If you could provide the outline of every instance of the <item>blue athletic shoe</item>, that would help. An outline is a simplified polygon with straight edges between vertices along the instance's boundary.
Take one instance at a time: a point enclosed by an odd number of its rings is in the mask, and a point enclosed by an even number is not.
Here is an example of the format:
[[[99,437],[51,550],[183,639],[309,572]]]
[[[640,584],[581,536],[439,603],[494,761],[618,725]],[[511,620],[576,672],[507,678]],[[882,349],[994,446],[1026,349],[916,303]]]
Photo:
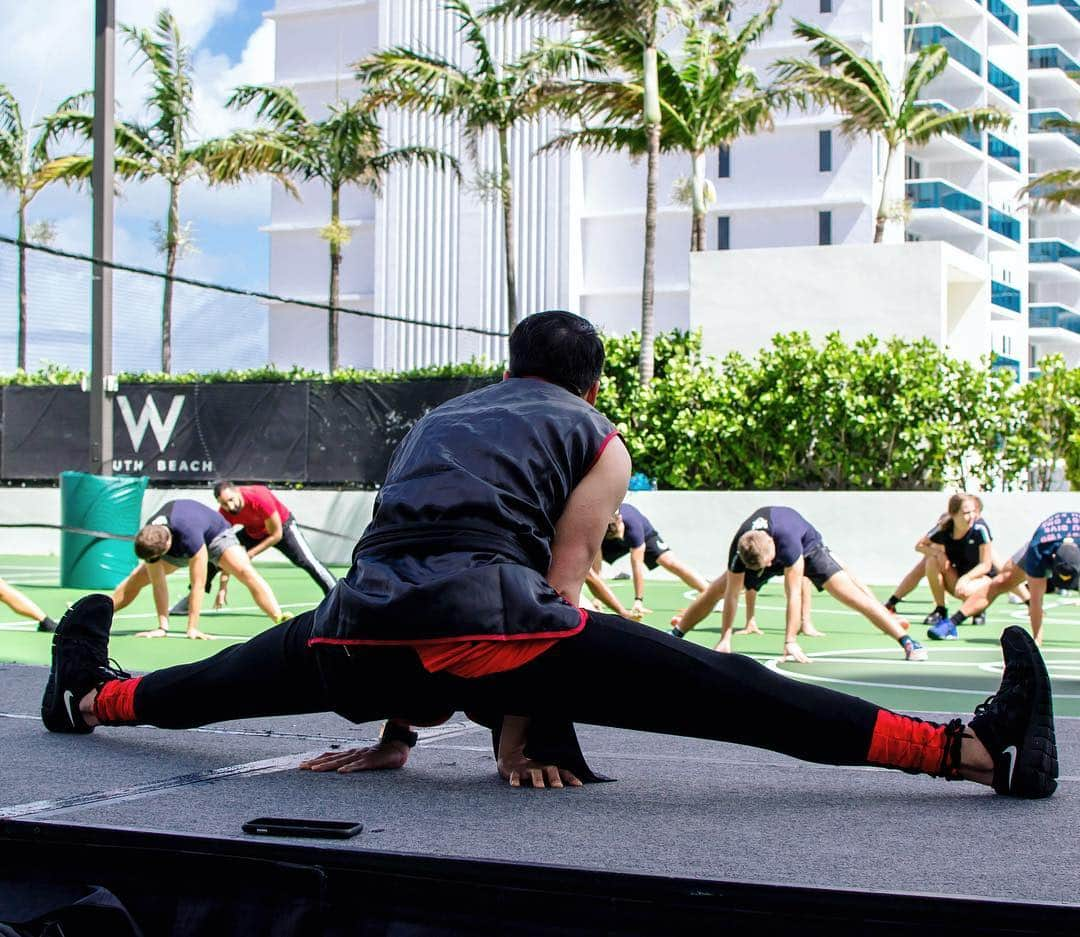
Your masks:
[[[956,626],[951,619],[945,619],[929,628],[927,632],[929,638],[933,640],[954,640],[958,639],[958,631]]]

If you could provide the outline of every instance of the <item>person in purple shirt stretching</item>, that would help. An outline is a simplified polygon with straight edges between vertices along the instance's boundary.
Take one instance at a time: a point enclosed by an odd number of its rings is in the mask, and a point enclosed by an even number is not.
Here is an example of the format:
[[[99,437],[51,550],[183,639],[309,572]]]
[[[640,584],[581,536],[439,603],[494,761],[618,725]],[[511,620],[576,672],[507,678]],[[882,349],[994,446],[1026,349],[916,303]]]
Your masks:
[[[286,619],[269,585],[255,569],[229,523],[216,511],[192,499],[179,499],[165,503],[135,537],[135,554],[141,561],[134,571],[116,588],[112,598],[116,611],[129,605],[146,585],[151,585],[158,622],[158,628],[138,633],[142,637],[166,637],[169,627],[168,574],[182,567],[188,567],[190,583],[187,636],[194,639],[209,638],[198,627],[203,593],[210,563],[240,580],[249,590],[257,606],[276,624]]]
[[[608,597],[595,588],[602,562],[612,563],[629,554],[635,599],[627,617],[639,619],[649,612],[644,606],[645,572],[661,566],[698,592],[703,592],[709,583],[676,557],[646,516],[631,504],[624,502],[612,516],[592,569],[595,576],[585,580],[590,588],[604,602]],[[620,608],[612,606],[618,614],[623,612]]]
[[[802,618],[802,580],[804,576],[820,591],[825,591],[851,608],[861,613],[880,630],[897,640],[907,660],[926,660],[926,648],[906,634],[908,624],[891,612],[837,560],[823,542],[820,533],[795,510],[781,506],[766,506],[755,511],[738,529],[730,545],[728,569],[721,588],[716,579],[683,614],[680,625],[684,631],[704,618],[722,597],[724,601],[722,634],[716,650],[730,653],[732,629],[741,589],[756,590],[775,575],[783,575],[786,595],[786,627],[782,660],[809,663],[797,640]]]

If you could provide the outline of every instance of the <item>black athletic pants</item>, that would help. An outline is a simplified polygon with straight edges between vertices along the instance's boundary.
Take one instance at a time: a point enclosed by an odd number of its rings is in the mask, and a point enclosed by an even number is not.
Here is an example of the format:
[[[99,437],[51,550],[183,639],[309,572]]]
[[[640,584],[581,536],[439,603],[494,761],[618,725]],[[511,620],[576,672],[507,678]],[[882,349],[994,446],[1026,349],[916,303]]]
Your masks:
[[[208,659],[147,674],[136,689],[135,712],[138,721],[171,729],[248,717],[334,711],[358,723],[393,716],[419,721],[433,713],[462,710],[565,717],[575,722],[734,742],[772,750],[822,764],[865,764],[879,708],[863,700],[782,676],[744,656],[718,653],[617,616],[593,613],[579,635],[560,640],[552,649],[517,670],[475,679],[426,673],[412,649],[362,646],[307,646],[314,613],[306,613]]]
[[[336,584],[336,579],[319,561],[296,524],[294,517],[290,516],[289,520],[284,523],[282,538],[274,547],[288,558],[292,564],[304,570],[320,588],[325,596]],[[245,529],[240,528],[237,533],[238,540],[245,549],[249,550],[264,538],[253,538]],[[220,568],[210,563],[205,590],[211,592],[210,585]]]

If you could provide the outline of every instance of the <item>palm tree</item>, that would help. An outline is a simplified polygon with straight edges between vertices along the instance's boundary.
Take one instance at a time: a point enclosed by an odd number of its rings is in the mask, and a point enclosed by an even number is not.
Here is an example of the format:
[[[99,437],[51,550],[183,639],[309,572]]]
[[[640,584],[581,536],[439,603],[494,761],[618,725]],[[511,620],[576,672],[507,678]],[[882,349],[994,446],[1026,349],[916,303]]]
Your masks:
[[[293,91],[284,87],[250,85],[237,88],[226,104],[234,109],[255,105],[255,116],[269,124],[264,128],[239,132],[226,139],[207,162],[215,179],[230,183],[256,173],[272,173],[288,186],[289,177],[303,181],[320,180],[330,193],[330,223],[319,232],[329,245],[328,334],[328,361],[331,372],[339,368],[339,287],[342,249],[352,237],[349,228],[341,223],[340,200],[343,187],[362,184],[378,195],[384,176],[395,166],[418,162],[458,172],[456,160],[441,151],[421,146],[409,146],[384,150],[381,128],[367,102],[338,101],[329,106],[327,117],[320,121],[311,121]]]
[[[1033,178],[1019,191],[1019,195],[1027,195],[1038,205],[1053,208],[1069,205],[1080,207],[1080,169],[1072,168],[1050,170],[1040,174]],[[1058,118],[1044,120],[1040,129],[1049,130],[1058,130],[1067,134],[1074,139],[1080,139],[1080,121]]]
[[[796,20],[793,34],[812,43],[811,50],[818,60],[784,59],[777,62],[780,80],[798,94],[803,94],[820,104],[831,106],[846,116],[840,125],[841,132],[847,135],[882,136],[886,145],[886,157],[882,177],[882,194],[875,218],[874,243],[881,242],[888,215],[888,182],[896,154],[905,145],[921,145],[944,134],[960,134],[966,131],[1009,127],[1011,116],[996,107],[974,107],[943,113],[919,103],[923,91],[946,67],[949,56],[944,46],[933,44],[919,49],[904,74],[901,87],[895,93],[881,63],[861,56],[851,47],[818,27]]]
[[[43,126],[35,138],[31,132],[33,128],[24,125],[19,106],[12,92],[4,85],[0,83],[0,188],[12,191],[17,199],[17,236],[18,244],[17,279],[18,303],[17,341],[17,368],[26,368],[27,311],[28,296],[27,281],[27,263],[25,242],[31,239],[27,224],[27,211],[32,200],[49,179],[45,169],[49,161],[47,148],[48,132]],[[69,107],[75,99],[68,99],[60,104],[60,109]]]
[[[166,258],[162,308],[162,371],[171,372],[171,349],[173,278],[179,253],[190,236],[180,220],[179,199],[182,184],[194,177],[214,184],[215,180],[206,165],[221,148],[221,140],[194,142],[192,120],[193,86],[190,47],[183,45],[176,21],[168,10],[160,11],[154,30],[120,27],[139,60],[139,67],[148,66],[153,76],[145,106],[152,119],[150,123],[117,120],[115,124],[115,172],[120,179],[142,181],[161,177],[168,185],[168,209],[160,247]],[[72,133],[86,141],[92,139],[93,115],[76,105],[59,111],[46,121],[51,138]],[[82,183],[92,175],[93,156],[77,155],[53,159],[46,172],[48,178]]]
[[[476,160],[483,135],[494,131],[498,146],[498,169],[491,186],[498,192],[502,208],[508,328],[512,330],[519,320],[516,273],[513,182],[509,136],[515,125],[535,118],[545,106],[548,78],[596,63],[581,43],[541,40],[514,62],[502,62],[494,55],[478,16],[473,11],[468,0],[443,0],[442,7],[458,20],[458,30],[471,54],[467,65],[456,63],[424,50],[397,47],[375,53],[356,63],[357,77],[367,85],[367,100],[374,106],[391,105],[454,119],[462,123],[467,150]]]
[[[589,34],[590,38],[614,51],[621,66],[641,76],[641,120],[646,142],[647,172],[639,379],[644,386],[651,381],[654,370],[655,245],[662,113],[658,85],[658,45],[669,14],[675,12],[685,14],[698,4],[693,0],[498,0],[488,13],[494,16],[517,15],[547,16],[567,21]]]
[[[739,31],[733,34],[726,20],[710,21],[708,8],[684,20],[685,37],[680,48],[673,52],[661,49],[657,55],[658,95],[662,115],[660,151],[686,153],[691,158],[690,201],[692,211],[691,252],[706,249],[706,212],[710,197],[705,172],[706,153],[713,148],[730,144],[740,136],[771,127],[773,108],[789,102],[790,95],[778,89],[761,87],[754,72],[743,64],[748,48],[769,29],[782,0],[772,0],[764,10],[749,19]],[[548,143],[544,149],[582,146],[599,151],[624,150],[638,156],[648,152],[648,132],[640,123],[644,94],[643,77],[639,71],[623,79],[585,79],[569,84],[559,111],[583,118],[585,128],[564,133]],[[588,125],[593,116],[602,121],[597,125]]]

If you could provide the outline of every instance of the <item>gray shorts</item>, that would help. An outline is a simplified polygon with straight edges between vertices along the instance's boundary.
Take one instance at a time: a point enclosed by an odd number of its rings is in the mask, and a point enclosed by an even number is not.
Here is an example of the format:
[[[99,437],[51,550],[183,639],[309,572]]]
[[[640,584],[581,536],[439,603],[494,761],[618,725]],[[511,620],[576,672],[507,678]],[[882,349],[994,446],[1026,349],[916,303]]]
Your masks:
[[[229,528],[216,536],[207,546],[209,564],[220,565],[219,561],[224,552],[231,546],[240,546],[239,541],[233,528]],[[188,567],[191,557],[178,557],[166,554],[162,559],[176,567]]]

